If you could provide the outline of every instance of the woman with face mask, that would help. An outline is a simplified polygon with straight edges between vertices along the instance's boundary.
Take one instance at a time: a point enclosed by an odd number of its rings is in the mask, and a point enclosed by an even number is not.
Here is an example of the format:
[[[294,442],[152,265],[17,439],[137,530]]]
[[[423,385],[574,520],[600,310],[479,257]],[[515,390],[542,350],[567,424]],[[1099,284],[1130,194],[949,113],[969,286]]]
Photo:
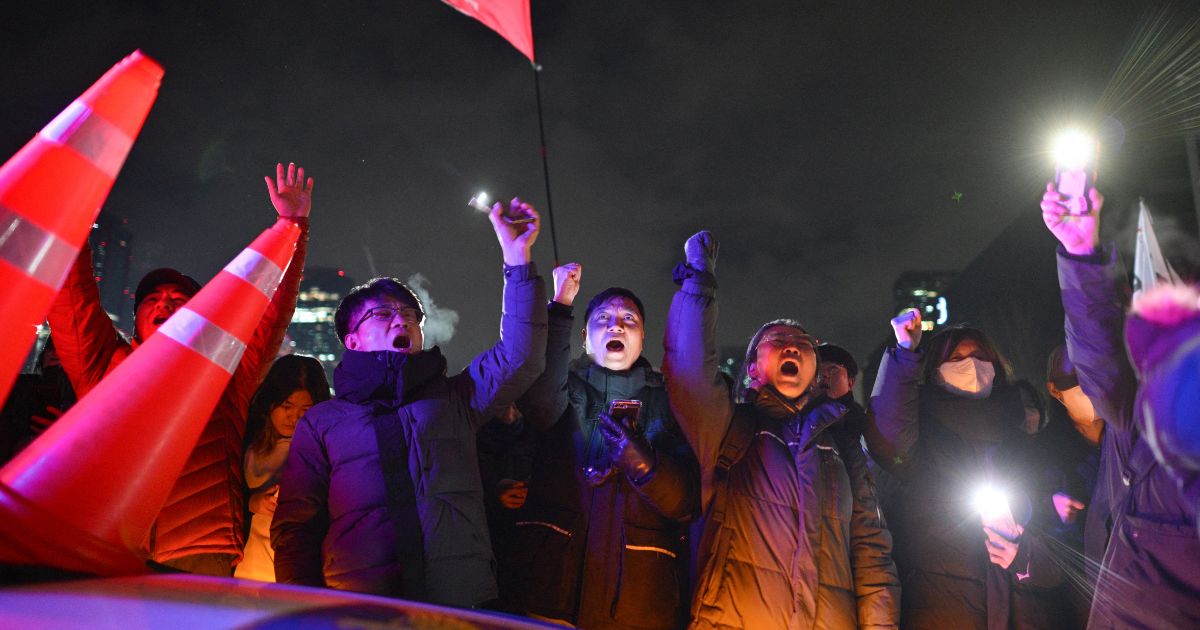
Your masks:
[[[1027,496],[1036,467],[1029,462],[1031,440],[1023,429],[1026,422],[1025,404],[1018,388],[1014,386],[1006,362],[986,334],[975,328],[953,327],[942,330],[920,349],[921,321],[919,312],[912,308],[892,320],[897,344],[885,351],[871,398],[869,418],[863,435],[871,455],[880,468],[880,503],[894,538],[895,561],[902,580],[902,628],[995,628],[1056,627],[1038,585],[1030,577],[1028,547],[1019,554],[1021,537],[1033,506]]]

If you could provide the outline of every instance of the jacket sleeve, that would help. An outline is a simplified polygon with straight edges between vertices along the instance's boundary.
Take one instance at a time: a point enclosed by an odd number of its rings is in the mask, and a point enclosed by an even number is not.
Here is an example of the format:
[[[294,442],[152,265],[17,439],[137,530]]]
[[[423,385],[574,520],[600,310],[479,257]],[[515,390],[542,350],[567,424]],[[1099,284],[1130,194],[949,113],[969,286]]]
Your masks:
[[[890,471],[898,472],[904,470],[919,439],[918,375],[923,354],[898,347],[889,347],[884,353],[871,398],[867,421],[864,427],[864,437],[872,458],[882,466]]]
[[[546,361],[547,315],[544,280],[537,274],[535,264],[530,264],[512,267],[506,265],[500,340],[494,346],[475,358],[467,368],[470,391],[467,398],[470,409],[469,420],[474,430],[496,415],[522,395],[544,370]]]
[[[1095,256],[1084,257],[1069,255],[1060,246],[1057,257],[1059,281],[1065,315],[1066,348],[1083,390],[1095,404],[1097,413],[1110,425],[1125,433],[1133,430],[1133,410],[1137,384],[1136,377],[1124,351],[1123,335],[1125,285],[1124,269],[1117,260],[1115,247],[1101,248]]]
[[[102,307],[98,286],[93,275],[91,248],[85,239],[79,255],[70,269],[63,286],[51,306],[48,319],[57,353],[74,390],[79,398],[83,397],[129,353],[130,345],[122,337]]]
[[[545,368],[517,403],[525,419],[535,431],[545,431],[554,425],[565,412],[568,402],[567,384],[570,360],[570,337],[573,320],[570,307],[551,301],[547,307],[548,321]]]
[[[879,509],[875,488],[867,463],[867,457],[851,433],[844,441],[842,454],[850,480],[853,497],[853,506],[850,525],[850,551],[857,601],[858,624],[861,628],[899,627],[900,584],[892,555],[892,538]]]
[[[277,582],[315,586],[325,586],[322,553],[324,540],[329,527],[328,504],[331,468],[322,440],[307,415],[297,425],[288,457],[281,474],[278,502],[271,526],[271,541],[275,551],[275,570]]]
[[[667,418],[658,429],[648,436],[656,457],[656,463],[651,476],[640,484],[632,484],[644,501],[664,518],[683,523],[688,522],[699,515],[699,469],[695,458],[674,421]]]
[[[697,458],[700,472],[702,509],[706,509],[712,493],[711,483],[722,441],[729,429],[733,414],[733,405],[729,384],[719,370],[716,346],[716,331],[718,315],[715,280],[710,275],[702,274],[684,279],[671,304],[665,331],[663,369],[671,408],[684,436]]]
[[[238,431],[239,435],[244,433],[245,412],[254,393],[273,363],[294,314],[306,256],[309,233],[307,218],[289,219],[280,217],[272,229],[281,228],[291,221],[301,228],[295,251],[270,303],[254,333],[226,391],[235,409],[241,410],[243,424]]]

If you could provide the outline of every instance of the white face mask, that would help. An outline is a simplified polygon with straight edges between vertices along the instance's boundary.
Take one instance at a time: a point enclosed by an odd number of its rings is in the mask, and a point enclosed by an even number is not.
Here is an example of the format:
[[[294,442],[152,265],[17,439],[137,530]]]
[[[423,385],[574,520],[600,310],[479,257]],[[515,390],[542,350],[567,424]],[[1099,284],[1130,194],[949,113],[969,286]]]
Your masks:
[[[990,395],[995,375],[994,366],[989,362],[983,361],[973,357],[951,362],[946,362],[940,365],[937,372],[939,383],[950,393],[969,398],[986,398]]]

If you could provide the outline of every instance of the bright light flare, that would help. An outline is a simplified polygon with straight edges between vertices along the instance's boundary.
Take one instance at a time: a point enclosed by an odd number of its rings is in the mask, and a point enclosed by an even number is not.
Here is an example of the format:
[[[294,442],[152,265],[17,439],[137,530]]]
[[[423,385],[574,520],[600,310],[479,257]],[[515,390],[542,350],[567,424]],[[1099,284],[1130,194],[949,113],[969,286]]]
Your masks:
[[[1074,171],[1087,169],[1092,163],[1097,152],[1097,142],[1091,135],[1079,129],[1069,129],[1059,133],[1054,139],[1052,146],[1052,154],[1057,165],[1060,170]]]
[[[1001,489],[989,484],[983,484],[976,489],[972,498],[972,504],[984,520],[998,519],[1011,514],[1007,494]]]
[[[490,197],[487,192],[481,191],[470,199],[468,203],[469,206],[481,212],[490,212],[491,208],[489,204]]]

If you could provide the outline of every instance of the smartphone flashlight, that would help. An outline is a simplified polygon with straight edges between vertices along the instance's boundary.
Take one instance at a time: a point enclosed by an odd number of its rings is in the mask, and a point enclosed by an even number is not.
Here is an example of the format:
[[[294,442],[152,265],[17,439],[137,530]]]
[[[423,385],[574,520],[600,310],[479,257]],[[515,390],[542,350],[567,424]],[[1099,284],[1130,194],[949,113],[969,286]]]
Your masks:
[[[1006,492],[990,484],[983,484],[976,489],[972,499],[973,506],[985,520],[1000,518],[1010,513],[1009,501]]]
[[[481,192],[470,198],[467,205],[483,213],[491,213],[490,198],[487,192]],[[507,212],[503,212],[502,217],[504,221],[510,224],[521,224],[533,222],[533,218],[529,217],[512,217]]]
[[[468,204],[469,206],[481,212],[490,212],[489,199],[490,199],[488,193],[482,191],[469,199]]]
[[[1094,138],[1082,130],[1076,129],[1068,129],[1058,134],[1054,139],[1052,151],[1056,165],[1061,170],[1085,170],[1091,166],[1095,157],[1097,144]]]
[[[1078,129],[1068,129],[1057,135],[1053,141],[1052,151],[1056,164],[1056,172],[1055,181],[1058,192],[1066,197],[1066,204],[1070,213],[1076,215],[1085,215],[1091,211],[1091,203],[1087,193],[1094,184],[1095,174],[1095,162],[1098,144],[1092,136]]]

